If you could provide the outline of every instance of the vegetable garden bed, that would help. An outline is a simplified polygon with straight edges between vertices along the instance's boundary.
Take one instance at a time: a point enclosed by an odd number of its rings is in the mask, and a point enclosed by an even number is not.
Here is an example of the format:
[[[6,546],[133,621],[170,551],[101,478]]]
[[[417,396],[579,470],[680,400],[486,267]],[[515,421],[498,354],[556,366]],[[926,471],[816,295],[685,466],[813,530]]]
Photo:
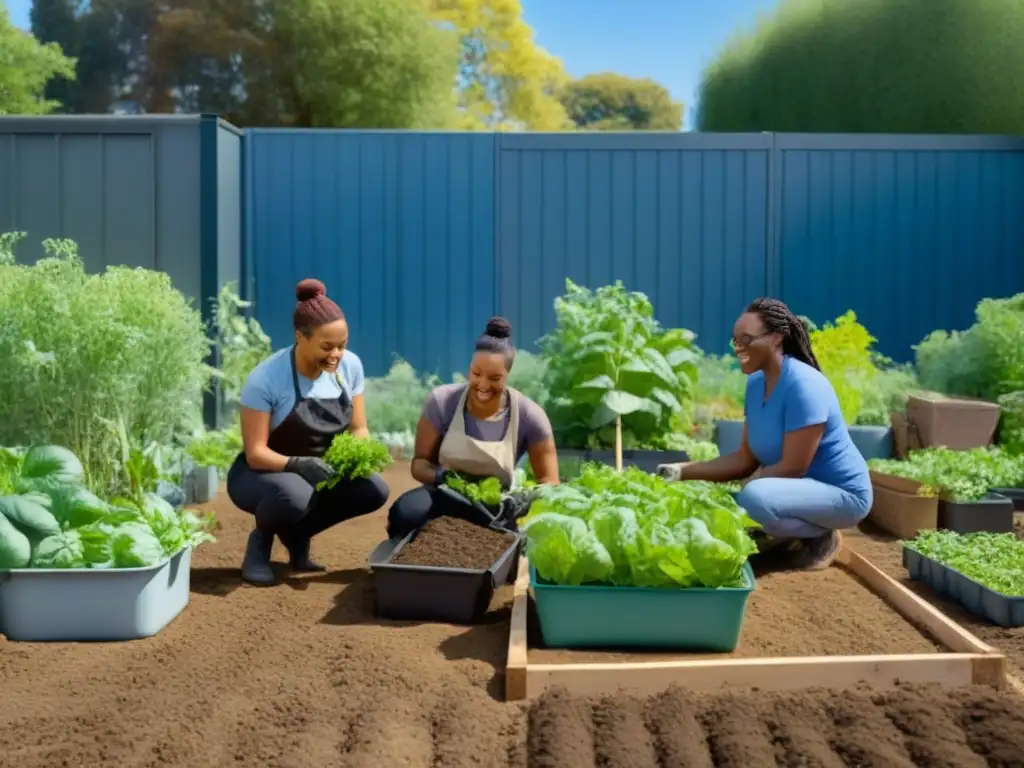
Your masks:
[[[633,656],[570,652],[553,652],[530,647],[528,628],[530,607],[528,562],[522,558],[514,593],[506,670],[506,700],[534,698],[547,689],[560,686],[578,694],[603,694],[625,689],[646,694],[662,692],[675,683],[691,690],[715,690],[728,687],[755,687],[762,690],[800,689],[815,686],[844,687],[861,684],[886,685],[902,682],[932,682],[955,686],[981,684],[1002,687],[1005,681],[1005,657],[888,576],[858,554],[844,548],[839,559],[842,568],[874,593],[869,601],[882,601],[949,651],[925,652],[933,646],[913,628],[903,624],[904,639],[916,652],[877,652],[860,655],[774,656],[785,630],[777,638],[766,637],[767,648],[758,649],[769,658],[692,655],[640,660]],[[857,609],[832,589],[819,589],[814,574],[800,573],[791,575],[800,580],[808,598],[815,594],[848,612]],[[830,628],[850,634],[836,610],[815,613],[818,633]],[[860,626],[866,645],[879,635],[890,640],[878,625],[881,612]],[[784,614],[772,616],[773,628],[792,631],[792,616]],[[759,595],[755,593],[750,610],[755,612]],[[841,578],[833,570],[826,572],[828,579]],[[740,654],[745,651],[741,637]]]

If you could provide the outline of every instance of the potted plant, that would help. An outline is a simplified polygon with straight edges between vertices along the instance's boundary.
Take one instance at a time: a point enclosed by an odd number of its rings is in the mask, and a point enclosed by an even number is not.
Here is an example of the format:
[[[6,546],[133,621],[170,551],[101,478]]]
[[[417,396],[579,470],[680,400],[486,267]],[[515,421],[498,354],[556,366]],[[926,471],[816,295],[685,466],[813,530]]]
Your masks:
[[[224,430],[206,432],[195,438],[186,446],[185,452],[192,465],[184,473],[183,486],[188,504],[208,503],[215,498],[220,482],[243,448],[240,430],[237,426]]]
[[[922,581],[937,592],[958,602],[970,612],[1004,628],[1024,627],[1024,543],[1011,534],[976,533],[964,535],[946,531],[921,533],[903,544],[903,564],[912,579]]]
[[[547,405],[561,456],[612,464],[615,456],[611,448],[621,445],[623,463],[654,471],[658,464],[688,460],[685,451],[671,449],[665,440],[673,432],[673,417],[684,412],[692,398],[697,377],[698,352],[694,349],[692,332],[680,329],[664,330],[654,317],[651,303],[644,294],[626,291],[621,282],[592,291],[566,280],[566,295],[555,300],[556,328],[540,341],[550,395]]]
[[[930,448],[912,452],[906,461],[874,461],[870,463],[875,487],[887,485],[895,488],[895,482],[906,483],[902,489],[919,497],[937,498],[937,527],[964,533],[983,531],[990,532],[1011,532],[1013,528],[1013,501],[991,490],[999,485],[1018,482],[1022,471],[1019,460],[994,448],[981,448],[968,451],[955,451],[942,448]]]
[[[739,508],[729,490],[715,484],[699,482],[670,482],[632,467],[619,472],[605,465],[587,465],[578,479],[558,486],[543,487],[521,524],[530,568],[530,582],[545,644],[554,647],[641,647],[727,653],[737,646],[748,599],[756,584],[747,559],[757,548],[746,530],[757,525]]]

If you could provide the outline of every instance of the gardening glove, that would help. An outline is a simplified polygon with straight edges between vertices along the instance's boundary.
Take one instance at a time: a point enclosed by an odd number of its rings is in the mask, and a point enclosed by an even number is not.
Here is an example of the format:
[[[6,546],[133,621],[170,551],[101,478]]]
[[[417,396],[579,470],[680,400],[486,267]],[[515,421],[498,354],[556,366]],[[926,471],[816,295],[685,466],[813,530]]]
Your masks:
[[[526,515],[529,511],[532,504],[538,494],[535,490],[514,492],[505,497],[502,501],[500,509],[500,520],[511,523]]]
[[[680,480],[682,469],[692,462],[679,462],[681,463],[659,464],[657,467],[657,475],[670,481],[676,481]]]
[[[314,457],[291,457],[285,466],[285,470],[299,475],[315,488],[319,483],[324,482],[336,475],[336,471],[322,460]]]
[[[439,466],[435,471],[434,482],[434,486],[441,487],[445,485],[448,478],[454,476],[454,473]]]

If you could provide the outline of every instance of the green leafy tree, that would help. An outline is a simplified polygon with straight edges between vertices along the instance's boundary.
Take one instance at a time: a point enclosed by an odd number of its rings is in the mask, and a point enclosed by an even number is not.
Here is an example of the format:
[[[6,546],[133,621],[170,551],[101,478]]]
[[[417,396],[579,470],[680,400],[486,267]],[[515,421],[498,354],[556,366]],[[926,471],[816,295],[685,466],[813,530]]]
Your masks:
[[[752,31],[732,39],[705,72],[700,86],[698,127],[705,131],[743,131],[1021,134],[1024,130],[1024,45],[1024,3],[998,0],[788,0]]]
[[[452,88],[458,57],[456,34],[435,25],[421,0],[171,0],[156,18],[148,46],[146,110],[162,112],[176,110],[216,112],[241,125],[365,128],[438,128],[450,125],[454,112]]]
[[[7,8],[0,8],[0,115],[39,115],[52,113],[60,104],[46,97],[45,92],[48,84],[55,78],[73,79],[75,61],[67,57],[56,43],[41,43],[33,36],[13,26]]]
[[[40,43],[56,43],[67,56],[78,56],[78,0],[33,0],[30,12],[31,32]],[[72,80],[63,77],[51,79],[44,90],[46,98],[61,105],[58,111],[66,111],[72,105],[76,83]]]
[[[566,80],[562,62],[535,43],[532,28],[524,21],[521,0],[427,0],[434,19],[459,33],[461,48],[461,62],[456,80],[459,112],[459,127],[469,130],[513,130],[558,131],[573,127],[558,96]]]
[[[613,73],[602,73],[587,76],[568,84],[561,95],[561,101],[573,123],[581,130],[614,131],[648,130],[657,131],[678,131],[682,128],[683,105],[673,99],[667,89],[650,79],[636,79]]]
[[[283,55],[279,60],[282,78],[294,97],[296,124],[318,127],[373,128],[422,128],[443,126],[452,114],[453,104],[451,94],[458,56],[456,35],[433,24],[421,0],[281,0],[277,3],[275,33]]]

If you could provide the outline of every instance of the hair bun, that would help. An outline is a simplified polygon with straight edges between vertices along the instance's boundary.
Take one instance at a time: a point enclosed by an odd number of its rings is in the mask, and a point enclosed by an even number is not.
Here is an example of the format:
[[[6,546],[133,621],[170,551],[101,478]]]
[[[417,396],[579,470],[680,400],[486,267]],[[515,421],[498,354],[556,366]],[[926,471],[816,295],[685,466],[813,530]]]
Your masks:
[[[492,317],[487,323],[485,330],[485,334],[494,338],[506,339],[511,337],[512,331],[511,325],[504,317]]]
[[[320,281],[313,278],[307,278],[299,282],[296,287],[296,296],[299,302],[309,301],[326,295],[326,286]]]

